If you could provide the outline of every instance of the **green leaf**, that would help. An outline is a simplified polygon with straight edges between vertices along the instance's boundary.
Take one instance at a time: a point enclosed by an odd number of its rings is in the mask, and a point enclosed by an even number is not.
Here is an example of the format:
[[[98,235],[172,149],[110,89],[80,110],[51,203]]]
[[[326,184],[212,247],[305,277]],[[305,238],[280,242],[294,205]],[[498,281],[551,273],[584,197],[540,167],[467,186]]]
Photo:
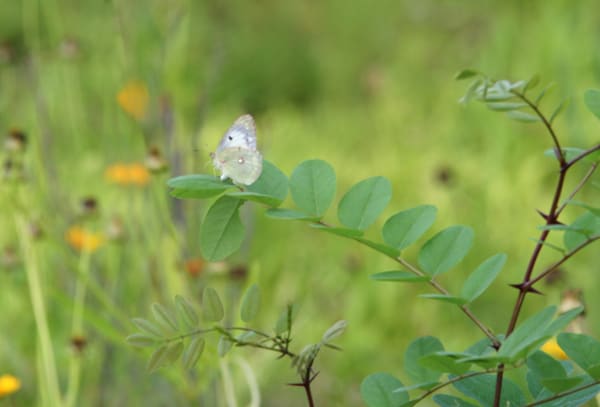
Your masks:
[[[295,304],[289,304],[286,308],[280,315],[278,319],[274,328],[275,335],[280,335],[291,330],[293,321],[297,314],[299,307]]]
[[[201,337],[193,338],[185,349],[182,355],[182,363],[185,369],[192,369],[196,365],[202,354],[204,349],[205,344],[205,340]]]
[[[470,78],[481,74],[476,70],[472,69],[464,69],[460,71],[455,75],[455,80],[462,80]]]
[[[139,329],[144,333],[157,338],[162,338],[164,335],[159,325],[145,319],[141,318],[133,318],[132,321],[136,326]]]
[[[268,195],[251,192],[233,192],[225,194],[230,197],[231,197],[245,201],[250,201],[265,205],[271,207],[275,207],[280,205],[283,202],[277,198]]]
[[[211,287],[206,287],[204,290],[202,300],[202,309],[204,318],[209,321],[218,322],[224,318],[224,309],[222,303],[218,294],[216,290]]]
[[[154,303],[152,306],[152,312],[155,319],[162,327],[168,331],[170,330],[174,331],[178,331],[178,325],[176,319],[167,308],[162,305],[158,303]]]
[[[458,225],[448,228],[436,234],[433,238],[426,242],[419,252],[418,259],[419,264],[428,275],[434,276],[448,271],[462,260],[466,255],[471,247],[473,239],[473,230],[467,227]]]
[[[538,106],[539,104],[545,96],[547,94],[551,93],[551,92],[555,87],[556,83],[549,83],[540,93],[534,102],[534,105]]]
[[[477,406],[457,397],[449,395],[443,394],[435,394],[432,399],[441,407],[477,407]]]
[[[540,381],[542,385],[554,393],[557,393],[569,390],[582,383],[584,376],[578,376],[576,377],[555,378],[551,378],[541,379]]]
[[[353,239],[381,253],[391,258],[395,258],[399,256],[400,252],[396,249],[387,245],[371,241],[372,240],[365,239],[361,237],[356,237]]]
[[[444,350],[442,343],[437,338],[430,336],[425,336],[412,341],[405,352],[404,365],[405,372],[416,382],[437,382],[442,374],[437,371],[429,369],[421,365],[419,361],[424,356]]]
[[[273,206],[278,206],[285,200],[288,190],[288,180],[284,173],[267,160],[263,160],[263,168],[260,177],[252,184],[245,188],[247,193],[250,193],[245,197],[253,197],[257,199],[260,197],[271,197],[267,202],[266,198],[263,203]]]
[[[137,347],[148,347],[156,345],[158,342],[156,337],[145,333],[137,333],[130,335],[126,338],[126,342],[130,345]]]
[[[527,123],[535,122],[539,122],[541,120],[538,116],[524,112],[520,111],[510,111],[506,113],[508,117],[514,120]]]
[[[200,232],[200,246],[203,256],[210,261],[218,261],[223,259],[235,252],[242,244],[244,237],[244,227],[241,222],[239,215],[239,208],[242,202],[238,199],[227,196],[223,196],[213,203],[209,209],[204,219]]]
[[[223,335],[222,335],[219,340],[217,347],[217,351],[219,356],[222,357],[226,355],[232,347],[233,346],[233,342],[227,337]]]
[[[201,174],[194,174],[175,177],[167,181],[168,187],[172,189],[169,191],[170,195],[179,198],[203,199],[218,195],[222,193],[226,190],[235,187],[233,184],[224,183],[214,176]]]
[[[285,208],[270,208],[264,213],[269,217],[275,219],[288,220],[313,221],[318,221],[320,218],[313,216],[294,210]]]
[[[249,322],[253,320],[259,312],[261,300],[260,289],[255,283],[249,287],[244,296],[241,303],[241,307],[240,312],[242,321]]]
[[[486,103],[486,105],[490,110],[499,111],[512,111],[520,109],[529,106],[525,103],[519,102],[490,102]]]
[[[428,369],[444,373],[450,373],[460,375],[466,373],[470,367],[470,363],[462,363],[457,361],[458,357],[454,354],[443,352],[437,352],[422,357],[419,360],[420,365]],[[465,356],[461,354],[460,356]]]
[[[164,345],[155,350],[151,356],[147,366],[148,371],[152,372],[164,366],[171,364],[177,360],[181,354],[183,350],[183,344],[180,340],[176,342],[173,342],[167,345]]]
[[[570,251],[583,244],[592,237],[600,235],[600,218],[591,212],[585,212],[580,216],[569,226],[569,230],[564,235],[564,246]]]
[[[197,313],[192,305],[183,297],[179,295],[175,295],[175,301],[176,309],[180,320],[184,322],[188,328],[192,329],[197,327],[199,322],[199,318]]]
[[[600,90],[596,89],[588,89],[584,94],[584,102],[589,111],[594,114],[598,118],[600,118]]]
[[[570,101],[568,99],[564,99],[560,104],[554,111],[551,115],[549,119],[549,123],[552,124],[555,118],[569,105]]]
[[[528,80],[523,88],[523,91],[521,91],[525,94],[528,90],[530,90],[534,88],[538,85],[540,81],[540,77],[539,74],[535,74]]]
[[[370,275],[369,278],[376,281],[406,282],[410,283],[430,281],[430,276],[419,276],[407,271],[394,270],[392,271],[387,271],[374,274]]]
[[[537,380],[541,385],[541,380],[546,379],[559,379],[563,380],[567,378],[567,374],[562,364],[544,352],[537,350],[528,357],[527,360],[528,373],[535,375]],[[557,390],[544,384],[544,386],[553,391],[560,391],[562,390]]]
[[[483,406],[490,406],[494,405],[494,398],[496,382],[496,374],[490,374],[488,375],[481,375],[469,377],[453,383],[454,387],[463,394],[478,401]],[[513,382],[505,378],[503,382],[500,406],[524,406],[526,403],[526,399],[520,388]],[[453,379],[457,376],[451,375],[450,378]]]
[[[407,247],[419,238],[430,228],[434,221],[436,216],[437,208],[430,205],[424,205],[399,212],[389,218],[385,223],[382,230],[382,235],[385,242],[389,245],[401,250]]]
[[[477,91],[480,87],[482,85],[483,81],[482,79],[476,79],[468,86],[467,91],[466,91],[464,96],[459,99],[459,103],[464,105],[470,102],[473,98],[477,96]]]
[[[585,151],[584,149],[573,147],[563,147],[561,150],[566,161],[569,161],[576,157]],[[544,151],[544,156],[556,159],[555,149],[551,148]],[[589,156],[583,159],[584,160],[590,162],[594,162],[589,160]]]
[[[331,341],[341,335],[345,330],[347,326],[347,321],[343,320],[340,320],[335,323],[329,328],[327,330],[323,335],[321,340],[323,343],[327,343]]]
[[[360,385],[360,389],[361,397],[368,407],[396,407],[399,405],[408,401],[409,397],[407,392],[395,392],[394,390],[404,385],[393,376],[387,373],[375,373],[366,377]]]
[[[469,301],[467,299],[455,296],[440,294],[422,294],[418,297],[429,299],[455,304],[460,306],[465,304]]]
[[[546,335],[553,336],[564,329],[569,323],[582,313],[584,308],[580,306],[564,312],[558,316],[555,320],[550,323],[546,329]]]
[[[569,357],[574,362],[580,366],[585,371],[596,380],[600,380],[600,342],[597,340],[587,335],[570,333],[561,333],[557,338],[558,344]]]
[[[468,302],[472,302],[477,298],[490,286],[502,269],[506,261],[506,254],[498,254],[483,262],[474,272],[469,275],[462,288],[461,293],[461,297],[467,299]]]
[[[351,229],[364,230],[374,222],[387,205],[391,198],[392,190],[390,181],[383,177],[373,177],[364,180],[354,185],[342,198],[338,206],[338,218],[343,225]]]
[[[551,336],[546,330],[550,324],[553,316],[556,311],[556,306],[551,306],[546,308],[522,322],[504,342],[501,347],[498,353],[498,357],[516,358],[525,353],[529,350],[533,350]]]
[[[348,238],[354,238],[362,236],[364,234],[361,230],[342,228],[331,227],[321,224],[315,224],[310,224],[311,227],[322,230],[340,236]]]
[[[290,177],[290,191],[293,199],[297,206],[303,211],[321,218],[330,206],[335,196],[336,184],[336,176],[333,168],[327,162],[320,160],[309,160],[301,163],[295,168]]]

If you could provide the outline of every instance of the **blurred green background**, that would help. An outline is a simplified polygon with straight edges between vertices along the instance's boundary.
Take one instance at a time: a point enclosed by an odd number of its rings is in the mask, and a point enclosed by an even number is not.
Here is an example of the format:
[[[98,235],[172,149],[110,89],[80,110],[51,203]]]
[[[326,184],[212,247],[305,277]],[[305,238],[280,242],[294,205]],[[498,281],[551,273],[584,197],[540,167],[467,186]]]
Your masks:
[[[464,108],[457,103],[467,84],[452,81],[456,71],[471,66],[496,77],[526,79],[538,72],[544,82],[557,82],[554,92],[542,105],[548,113],[567,96],[573,101],[555,124],[563,144],[586,147],[597,141],[598,122],[582,108],[581,95],[600,81],[600,7],[596,1],[318,1],[100,1],[22,0],[0,4],[0,130],[9,139],[18,129],[28,137],[25,151],[4,150],[0,200],[0,310],[0,373],[11,373],[23,381],[14,405],[40,404],[39,346],[26,268],[38,264],[61,390],[79,376],[75,405],[226,406],[221,376],[229,370],[240,405],[246,405],[249,391],[241,365],[250,365],[265,406],[304,406],[302,390],[285,385],[296,380],[289,363],[250,349],[235,350],[225,362],[218,362],[213,341],[194,372],[184,372],[177,365],[149,375],[144,372],[149,353],[126,346],[123,338],[135,330],[127,318],[150,315],[151,302],[169,302],[176,293],[197,301],[204,286],[211,285],[227,298],[233,319],[241,289],[256,281],[263,291],[263,311],[259,324],[267,331],[288,302],[302,304],[295,332],[296,347],[319,340],[323,331],[337,319],[347,319],[350,328],[338,342],[344,352],[324,352],[318,361],[315,394],[318,406],[358,406],[360,380],[374,371],[389,371],[404,381],[403,352],[409,342],[420,335],[437,335],[450,350],[460,350],[481,337],[479,331],[456,309],[416,297],[429,287],[374,283],[367,276],[396,266],[362,247],[298,224],[267,220],[258,206],[245,208],[250,235],[241,252],[223,264],[203,263],[196,240],[206,203],[196,201],[177,202],[168,196],[165,181],[173,175],[213,172],[208,155],[232,121],[247,111],[255,116],[262,155],[288,173],[304,159],[319,158],[332,163],[338,175],[338,198],[354,182],[378,174],[391,179],[395,193],[385,215],[427,202],[439,208],[436,230],[454,224],[472,225],[477,235],[473,251],[458,269],[440,279],[451,291],[459,289],[466,275],[484,259],[499,251],[509,254],[509,263],[488,294],[475,303],[474,312],[497,332],[506,329],[516,292],[506,285],[521,280],[541,220],[534,209],[547,209],[558,167],[541,153],[552,145],[542,126],[517,123],[474,103]],[[597,265],[590,249],[566,266],[565,278],[526,302],[526,313],[557,301],[565,288],[583,288],[588,300],[588,321],[591,334],[598,335]],[[158,171],[164,161],[169,167],[130,184],[114,176],[116,163],[146,163]],[[97,250],[77,250],[76,224],[103,236]],[[86,286],[84,311],[74,306]],[[543,255],[540,266],[550,264],[556,254]],[[87,343],[80,352],[73,345],[74,337]],[[19,229],[18,219],[24,219],[29,227]],[[367,235],[379,239],[376,226]],[[414,261],[416,248],[404,254]],[[83,323],[74,322],[80,310]]]

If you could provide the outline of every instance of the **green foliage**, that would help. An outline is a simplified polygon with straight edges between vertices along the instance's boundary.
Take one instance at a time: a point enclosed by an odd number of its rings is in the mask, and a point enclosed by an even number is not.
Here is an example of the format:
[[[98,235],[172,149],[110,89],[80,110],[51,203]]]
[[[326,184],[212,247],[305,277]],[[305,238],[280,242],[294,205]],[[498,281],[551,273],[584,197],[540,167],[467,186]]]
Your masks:
[[[365,378],[361,384],[360,389],[362,398],[369,407],[394,407],[404,405],[409,399],[407,392],[395,392],[396,389],[403,386],[399,380],[387,373],[374,373]]]

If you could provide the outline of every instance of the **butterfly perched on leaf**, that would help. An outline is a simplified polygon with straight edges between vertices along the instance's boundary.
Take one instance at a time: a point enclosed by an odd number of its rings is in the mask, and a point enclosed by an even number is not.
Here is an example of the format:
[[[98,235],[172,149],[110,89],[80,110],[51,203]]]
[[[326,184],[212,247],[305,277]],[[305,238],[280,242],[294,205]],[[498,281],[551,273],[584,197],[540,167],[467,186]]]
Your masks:
[[[221,180],[231,179],[235,184],[250,185],[256,181],[262,172],[262,163],[263,159],[261,153],[257,150],[255,121],[251,115],[247,114],[239,117],[227,131],[222,138],[214,153],[210,153],[215,168],[221,172]]]

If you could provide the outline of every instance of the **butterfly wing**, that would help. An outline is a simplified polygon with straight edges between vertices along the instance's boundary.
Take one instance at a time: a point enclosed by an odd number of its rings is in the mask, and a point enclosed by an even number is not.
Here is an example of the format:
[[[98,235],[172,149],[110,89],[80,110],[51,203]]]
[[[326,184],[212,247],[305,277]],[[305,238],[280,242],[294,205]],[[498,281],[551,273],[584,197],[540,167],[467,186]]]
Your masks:
[[[216,168],[221,171],[221,180],[231,178],[235,184],[250,185],[256,181],[262,172],[262,155],[256,150],[245,149],[240,147],[227,147],[216,152],[213,158],[213,162]]]
[[[217,148],[217,152],[223,149],[233,147],[239,147],[247,149],[255,150],[257,149],[256,136],[256,129],[254,120],[252,116],[248,114],[240,116],[227,131],[221,140]]]

